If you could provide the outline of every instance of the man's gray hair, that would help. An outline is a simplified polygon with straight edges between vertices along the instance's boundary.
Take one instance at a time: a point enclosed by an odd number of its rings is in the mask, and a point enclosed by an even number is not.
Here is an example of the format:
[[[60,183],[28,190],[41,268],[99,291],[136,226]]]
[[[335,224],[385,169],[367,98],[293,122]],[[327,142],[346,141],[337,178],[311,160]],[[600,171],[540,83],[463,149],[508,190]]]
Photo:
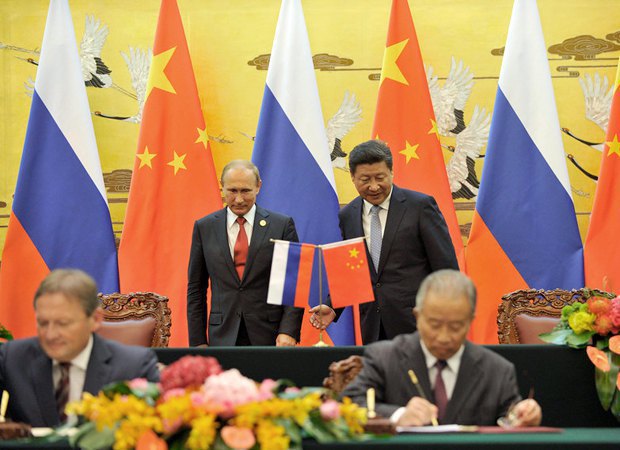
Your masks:
[[[97,285],[93,278],[83,271],[76,269],[58,269],[53,271],[42,281],[35,294],[33,303],[35,308],[39,297],[48,294],[54,294],[59,293],[71,298],[78,300],[87,316],[90,317],[99,306],[98,293]]]
[[[237,160],[233,160],[226,164],[222,171],[220,182],[223,187],[224,183],[224,179],[227,172],[233,169],[240,168],[246,169],[252,171],[256,178],[256,184],[258,185],[261,180],[259,170],[257,166],[248,160],[239,159]]]
[[[472,311],[472,316],[475,312],[476,304],[476,290],[475,286],[469,277],[459,271],[451,269],[444,269],[432,273],[425,278],[421,284],[416,297],[416,308],[421,311],[424,300],[430,292],[447,300],[465,296],[470,303]]]

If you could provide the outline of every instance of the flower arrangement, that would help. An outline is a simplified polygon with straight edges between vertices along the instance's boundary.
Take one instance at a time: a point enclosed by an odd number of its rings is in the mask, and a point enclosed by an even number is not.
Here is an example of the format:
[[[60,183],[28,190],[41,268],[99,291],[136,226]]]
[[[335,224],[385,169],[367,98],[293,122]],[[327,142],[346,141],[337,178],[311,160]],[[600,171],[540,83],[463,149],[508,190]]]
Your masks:
[[[620,422],[620,334],[620,296],[611,299],[593,296],[584,303],[575,303],[563,307],[560,322],[550,333],[544,333],[539,336],[543,341],[556,344],[565,344],[574,348],[582,348],[587,346],[586,351],[589,358],[595,367],[595,383],[599,399],[603,408],[611,411]]]
[[[161,383],[155,384],[139,379],[109,385],[96,396],[85,393],[81,401],[69,404],[66,411],[86,419],[69,441],[72,446],[91,449],[112,448],[116,450],[151,448],[159,449],[174,448],[226,450],[231,449],[279,450],[290,449],[301,449],[302,438],[311,437],[320,442],[348,441],[364,439],[363,428],[366,418],[366,411],[347,399],[338,403],[326,389],[318,388],[299,389],[284,381],[265,380],[259,383],[243,376],[235,369],[223,371],[216,359],[210,357],[186,356],[162,370]]]
[[[543,341],[560,345],[564,344],[574,348],[584,348],[594,337],[599,338],[600,348],[606,348],[608,336],[618,334],[620,330],[620,296],[612,299],[601,297],[591,297],[584,303],[575,302],[562,308],[560,323],[550,333],[544,333],[539,336]]]

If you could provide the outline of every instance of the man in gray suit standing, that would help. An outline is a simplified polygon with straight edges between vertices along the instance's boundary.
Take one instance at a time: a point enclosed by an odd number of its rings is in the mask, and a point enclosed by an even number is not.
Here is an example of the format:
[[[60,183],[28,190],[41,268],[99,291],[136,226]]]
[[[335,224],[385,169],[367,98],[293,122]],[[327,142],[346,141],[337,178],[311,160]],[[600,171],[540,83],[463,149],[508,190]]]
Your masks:
[[[363,370],[342,393],[356,402],[365,405],[367,390],[372,387],[376,392],[376,411],[398,425],[407,426],[429,425],[435,418],[445,424],[480,425],[495,425],[500,418],[507,418],[512,426],[539,426],[542,417],[541,408],[534,399],[521,400],[518,390],[515,367],[511,363],[492,351],[465,341],[475,312],[476,289],[470,279],[456,270],[441,270],[429,275],[423,282],[418,292],[417,303],[414,313],[418,322],[418,332],[411,334],[403,334],[390,341],[383,341],[368,346],[365,351]],[[417,376],[418,386],[414,385],[409,374],[410,369]]]
[[[274,245],[272,239],[298,242],[298,238],[293,219],[287,216],[261,208],[255,204],[261,185],[259,171],[252,162],[244,160],[235,160],[226,165],[222,171],[221,182],[227,207],[200,219],[194,225],[188,272],[187,309],[189,340],[190,346],[223,346],[262,345],[293,346],[299,341],[303,308],[266,304]],[[206,293],[210,282],[211,291],[211,308],[207,315]]]

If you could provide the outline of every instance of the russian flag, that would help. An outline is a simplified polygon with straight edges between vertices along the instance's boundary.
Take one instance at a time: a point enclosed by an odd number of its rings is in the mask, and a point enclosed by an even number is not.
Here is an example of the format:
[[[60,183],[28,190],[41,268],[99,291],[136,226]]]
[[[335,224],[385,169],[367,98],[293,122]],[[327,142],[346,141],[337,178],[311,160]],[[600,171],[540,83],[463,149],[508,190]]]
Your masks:
[[[300,0],[283,0],[275,34],[252,158],[260,170],[263,183],[257,201],[263,207],[289,215],[294,219],[300,241],[315,244],[320,244],[341,240],[337,214],[339,206],[312,58],[304,17]],[[330,338],[336,345],[355,345],[352,310],[348,307],[339,320],[328,328]],[[311,306],[319,304],[318,276],[313,276],[310,297]],[[302,339],[306,332],[314,330],[309,324],[306,313],[302,328]],[[314,274],[318,274],[318,259],[314,265]],[[323,295],[327,290],[327,283],[323,282]]]
[[[106,293],[118,291],[117,254],[91,116],[80,64],[71,15],[67,0],[52,0],[50,4],[37,73],[30,114],[0,271],[0,319],[18,337],[34,334],[35,326],[32,305],[33,296],[41,280],[52,270],[58,268],[80,268],[95,278],[100,291]]]
[[[521,288],[560,289],[582,288],[584,284],[583,251],[574,209],[544,39],[535,0],[516,0],[513,8],[499,81],[482,178],[467,251],[467,268],[478,289],[479,299],[476,319],[472,326],[472,340],[481,343],[497,343],[497,308],[502,295]]]
[[[309,296],[315,247],[314,245],[309,244],[275,240],[267,303],[277,305],[285,305],[306,308]]]

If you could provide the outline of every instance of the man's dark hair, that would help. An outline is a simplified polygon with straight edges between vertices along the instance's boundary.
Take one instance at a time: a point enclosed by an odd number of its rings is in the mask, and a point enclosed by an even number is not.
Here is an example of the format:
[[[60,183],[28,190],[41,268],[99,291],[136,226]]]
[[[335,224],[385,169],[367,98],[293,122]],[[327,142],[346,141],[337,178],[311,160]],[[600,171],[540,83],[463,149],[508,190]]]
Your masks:
[[[357,145],[350,153],[349,158],[349,167],[351,174],[354,174],[358,165],[363,164],[372,164],[384,161],[391,172],[393,164],[393,161],[391,152],[387,144],[379,140],[370,140]]]

